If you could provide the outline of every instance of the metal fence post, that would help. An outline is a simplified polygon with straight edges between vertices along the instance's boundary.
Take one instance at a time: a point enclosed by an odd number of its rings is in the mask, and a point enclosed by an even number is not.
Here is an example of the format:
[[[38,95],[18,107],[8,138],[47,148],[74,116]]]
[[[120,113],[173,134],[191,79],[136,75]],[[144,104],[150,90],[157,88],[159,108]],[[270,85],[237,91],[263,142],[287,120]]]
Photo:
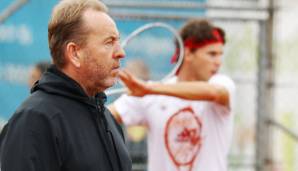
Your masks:
[[[274,11],[274,7],[273,0],[269,0],[268,16],[269,14],[268,20],[264,21],[260,21],[259,44],[258,72],[258,79],[257,88],[258,92],[257,103],[257,113],[256,136],[256,171],[273,171],[273,152],[272,135],[272,131],[268,121],[273,120],[274,108],[274,91],[275,63],[275,59],[273,51],[273,33]]]

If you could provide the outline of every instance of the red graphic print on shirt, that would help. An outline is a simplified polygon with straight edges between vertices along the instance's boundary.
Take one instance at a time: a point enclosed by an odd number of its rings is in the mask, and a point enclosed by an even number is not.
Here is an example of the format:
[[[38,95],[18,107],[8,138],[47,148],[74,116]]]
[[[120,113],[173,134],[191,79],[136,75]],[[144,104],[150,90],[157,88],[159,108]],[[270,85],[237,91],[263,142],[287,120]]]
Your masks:
[[[170,117],[166,124],[165,132],[164,136],[166,148],[171,159],[179,171],[183,169],[186,170],[191,171],[196,157],[198,154],[201,147],[202,141],[201,133],[202,131],[202,123],[198,115],[196,115],[191,107],[187,107],[178,111]]]

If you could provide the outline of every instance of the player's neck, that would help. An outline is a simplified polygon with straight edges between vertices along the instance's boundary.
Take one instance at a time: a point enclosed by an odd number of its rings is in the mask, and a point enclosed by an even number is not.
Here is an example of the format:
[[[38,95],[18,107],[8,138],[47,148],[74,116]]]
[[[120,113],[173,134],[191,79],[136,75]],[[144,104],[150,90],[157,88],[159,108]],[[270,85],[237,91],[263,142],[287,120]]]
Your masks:
[[[190,69],[186,68],[185,69],[183,65],[177,75],[177,80],[180,81],[200,81],[194,74]]]

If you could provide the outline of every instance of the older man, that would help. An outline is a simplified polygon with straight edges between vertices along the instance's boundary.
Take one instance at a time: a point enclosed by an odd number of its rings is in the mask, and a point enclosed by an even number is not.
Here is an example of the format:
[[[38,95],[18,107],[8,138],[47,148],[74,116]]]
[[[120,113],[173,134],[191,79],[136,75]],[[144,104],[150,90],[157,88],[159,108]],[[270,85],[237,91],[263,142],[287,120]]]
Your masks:
[[[119,60],[124,57],[124,52],[119,43],[119,33],[115,23],[107,13],[106,5],[97,0],[62,0],[55,7],[48,28],[49,45],[54,65],[50,67],[41,79],[32,89],[32,94],[16,111],[0,136],[1,146],[1,171],[100,171],[131,171],[131,161],[125,146],[122,131],[104,106],[105,96],[102,91],[114,84],[119,71]]]

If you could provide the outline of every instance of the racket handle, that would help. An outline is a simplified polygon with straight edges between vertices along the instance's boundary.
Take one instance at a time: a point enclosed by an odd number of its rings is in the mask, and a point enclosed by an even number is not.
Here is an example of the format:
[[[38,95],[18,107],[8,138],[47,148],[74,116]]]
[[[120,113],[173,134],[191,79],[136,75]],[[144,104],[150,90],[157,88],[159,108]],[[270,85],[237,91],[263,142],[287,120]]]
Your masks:
[[[120,88],[118,89],[114,89],[105,91],[105,94],[108,96],[115,95],[119,94],[119,95],[127,92],[127,89],[125,88]]]

